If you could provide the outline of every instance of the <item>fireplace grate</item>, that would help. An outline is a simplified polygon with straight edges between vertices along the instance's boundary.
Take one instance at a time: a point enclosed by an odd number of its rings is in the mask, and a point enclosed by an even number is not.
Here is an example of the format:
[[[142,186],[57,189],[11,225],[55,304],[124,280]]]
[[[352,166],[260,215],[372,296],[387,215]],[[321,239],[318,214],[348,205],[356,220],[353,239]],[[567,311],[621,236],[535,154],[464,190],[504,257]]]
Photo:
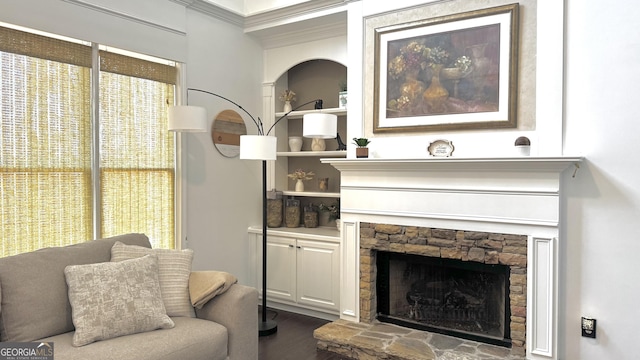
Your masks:
[[[509,346],[509,331],[506,326],[509,315],[508,282],[509,268],[501,265],[491,265],[403,254],[378,252],[378,271],[377,292],[379,320],[392,319],[394,323],[414,328],[427,328],[440,329],[449,333],[472,334],[474,339],[491,343]]]

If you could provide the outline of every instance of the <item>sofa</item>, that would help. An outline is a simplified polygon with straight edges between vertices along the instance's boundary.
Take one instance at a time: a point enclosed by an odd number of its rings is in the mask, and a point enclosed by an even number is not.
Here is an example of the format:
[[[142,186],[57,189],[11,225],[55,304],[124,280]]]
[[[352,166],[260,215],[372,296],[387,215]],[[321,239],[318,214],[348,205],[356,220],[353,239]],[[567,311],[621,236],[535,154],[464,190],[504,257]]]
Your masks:
[[[200,291],[196,308],[187,303],[187,309],[171,317],[168,310],[172,305],[166,303],[164,288],[159,287],[162,274],[160,249],[152,249],[148,238],[143,234],[127,234],[63,247],[52,247],[0,259],[0,342],[32,342],[53,343],[53,353],[56,360],[145,359],[169,359],[249,360],[258,358],[258,295],[256,289],[238,284],[233,276],[226,277],[227,283],[220,287],[218,283],[206,284],[211,275],[219,281],[221,273],[192,271],[189,257],[187,278],[186,290],[193,303],[194,291]],[[115,246],[147,252],[144,256],[130,258],[117,263],[112,259]],[[112,326],[130,321],[129,306],[141,313],[141,320],[132,329],[133,333],[124,335],[117,332],[127,330],[130,325]],[[143,287],[138,296],[124,303],[114,295],[122,291],[130,291],[129,286]],[[102,306],[111,301],[116,304],[113,311],[105,310]],[[180,271],[164,269],[164,278]],[[101,289],[102,285],[91,281],[109,283],[112,288]],[[144,285],[134,284],[140,275],[144,280]],[[90,327],[112,329],[95,331]],[[189,255],[191,250],[184,250],[184,255]],[[104,277],[92,277],[97,273]]]

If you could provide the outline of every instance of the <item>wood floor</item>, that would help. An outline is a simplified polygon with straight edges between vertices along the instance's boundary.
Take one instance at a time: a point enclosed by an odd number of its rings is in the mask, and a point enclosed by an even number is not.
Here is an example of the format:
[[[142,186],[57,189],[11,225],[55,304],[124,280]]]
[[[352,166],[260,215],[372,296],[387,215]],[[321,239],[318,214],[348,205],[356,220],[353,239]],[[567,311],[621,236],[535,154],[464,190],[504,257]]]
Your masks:
[[[316,350],[316,341],[313,337],[313,331],[317,328],[329,322],[321,319],[269,308],[267,312],[267,317],[276,321],[278,325],[277,333],[259,338],[259,360],[347,360],[345,358],[329,352]]]

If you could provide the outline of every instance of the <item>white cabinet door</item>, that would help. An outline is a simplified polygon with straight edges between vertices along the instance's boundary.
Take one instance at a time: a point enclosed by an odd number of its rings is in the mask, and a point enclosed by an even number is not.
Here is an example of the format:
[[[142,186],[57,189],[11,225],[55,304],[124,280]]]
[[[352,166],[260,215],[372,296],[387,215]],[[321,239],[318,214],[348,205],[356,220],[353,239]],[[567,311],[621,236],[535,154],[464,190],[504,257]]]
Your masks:
[[[297,271],[298,275],[297,284],[297,299],[298,303],[331,310],[339,310],[339,244],[307,240],[297,240]]]
[[[267,299],[280,299],[295,302],[296,298],[296,254],[295,239],[273,236],[269,236],[267,242]]]

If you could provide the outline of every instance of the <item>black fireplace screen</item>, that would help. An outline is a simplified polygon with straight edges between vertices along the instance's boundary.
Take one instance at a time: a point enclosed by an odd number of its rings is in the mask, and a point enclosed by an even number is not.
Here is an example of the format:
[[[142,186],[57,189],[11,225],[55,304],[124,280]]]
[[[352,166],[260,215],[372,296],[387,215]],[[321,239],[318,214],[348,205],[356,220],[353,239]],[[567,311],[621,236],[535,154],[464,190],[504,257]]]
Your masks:
[[[378,319],[418,329],[434,331],[499,345],[509,346],[509,304],[508,291],[509,267],[501,265],[490,265],[472,262],[394,253],[377,252],[377,287]]]

